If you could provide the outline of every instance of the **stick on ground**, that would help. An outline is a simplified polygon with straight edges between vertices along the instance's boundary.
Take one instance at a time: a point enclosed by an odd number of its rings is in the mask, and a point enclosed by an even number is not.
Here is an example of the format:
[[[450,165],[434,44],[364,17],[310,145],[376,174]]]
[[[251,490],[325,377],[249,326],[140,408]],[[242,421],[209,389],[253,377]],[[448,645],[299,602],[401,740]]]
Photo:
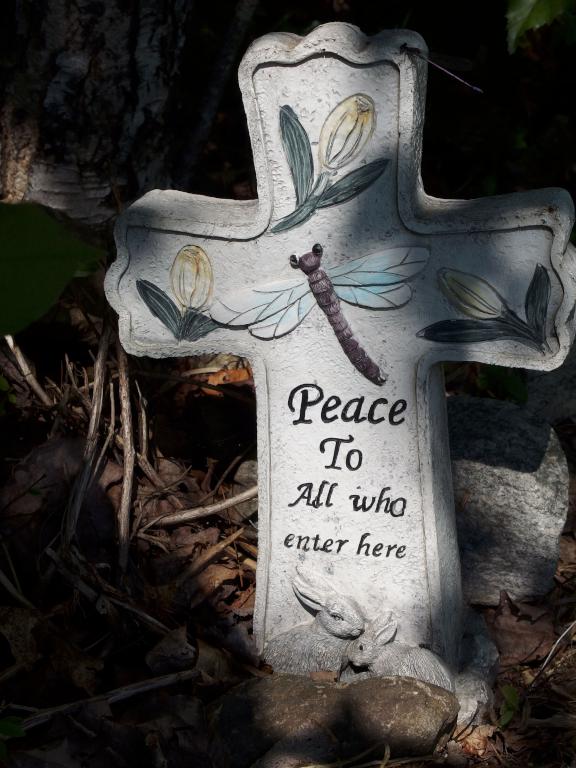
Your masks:
[[[119,564],[121,573],[126,573],[129,557],[130,535],[130,516],[134,476],[135,454],[130,395],[130,385],[127,355],[117,338],[117,352],[119,379],[119,393],[121,410],[122,437],[124,457],[124,470],[121,497],[118,514]]]

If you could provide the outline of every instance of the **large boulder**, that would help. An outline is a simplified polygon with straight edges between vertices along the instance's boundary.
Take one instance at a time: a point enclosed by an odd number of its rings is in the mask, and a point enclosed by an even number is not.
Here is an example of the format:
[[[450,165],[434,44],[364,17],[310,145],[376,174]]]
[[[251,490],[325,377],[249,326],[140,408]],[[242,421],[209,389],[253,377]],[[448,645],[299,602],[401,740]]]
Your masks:
[[[214,736],[213,759],[217,768],[247,768],[257,762],[258,768],[297,768],[311,763],[330,762],[373,748],[367,759],[382,759],[386,743],[395,757],[430,754],[439,742],[446,741],[455,725],[459,705],[454,695],[440,688],[409,678],[374,678],[350,682],[318,682],[306,677],[287,675],[274,675],[269,677],[250,680],[234,688],[213,704],[208,714]]]
[[[462,563],[464,596],[470,604],[498,604],[500,590],[506,590],[514,600],[546,594],[552,586],[559,550],[559,538],[567,517],[569,476],[566,459],[558,439],[551,427],[528,410],[508,402],[463,396],[448,397],[451,455],[459,541]]]

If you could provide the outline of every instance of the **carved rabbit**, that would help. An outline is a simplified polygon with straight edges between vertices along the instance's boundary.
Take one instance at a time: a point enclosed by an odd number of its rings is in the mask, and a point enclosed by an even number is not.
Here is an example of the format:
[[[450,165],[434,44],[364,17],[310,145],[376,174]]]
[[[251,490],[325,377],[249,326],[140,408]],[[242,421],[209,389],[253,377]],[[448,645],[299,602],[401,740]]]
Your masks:
[[[326,579],[317,574],[304,575],[299,571],[293,582],[293,588],[300,601],[306,606],[317,612],[313,622],[300,625],[271,639],[265,648],[263,654],[264,660],[278,672],[301,674],[317,671],[333,671],[338,674],[347,662],[347,649],[350,639],[360,636],[365,627],[365,618],[360,608],[355,601],[336,592]]]
[[[401,676],[412,677],[424,682],[428,682],[453,692],[455,686],[454,677],[447,666],[438,656],[428,649],[391,642],[396,632],[397,623],[390,613],[386,613],[367,625],[363,635],[349,644],[347,653],[350,664],[357,668],[367,668],[371,676]]]

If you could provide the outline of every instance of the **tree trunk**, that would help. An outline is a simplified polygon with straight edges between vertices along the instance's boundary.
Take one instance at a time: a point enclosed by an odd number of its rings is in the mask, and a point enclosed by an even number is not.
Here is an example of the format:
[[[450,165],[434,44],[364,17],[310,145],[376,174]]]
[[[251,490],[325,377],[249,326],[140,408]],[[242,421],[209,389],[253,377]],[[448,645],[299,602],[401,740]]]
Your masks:
[[[174,171],[179,165],[178,153],[191,153],[185,137],[189,127],[184,119],[195,96],[194,81],[182,75],[182,57],[194,27],[192,0],[51,0],[47,2],[26,3],[15,0],[12,14],[6,9],[4,30],[0,35],[5,57],[0,66],[0,87],[3,92],[0,107],[0,191],[5,202],[33,201],[65,214],[79,224],[103,230],[126,203],[150,189],[174,186]],[[191,74],[198,79],[196,66]]]

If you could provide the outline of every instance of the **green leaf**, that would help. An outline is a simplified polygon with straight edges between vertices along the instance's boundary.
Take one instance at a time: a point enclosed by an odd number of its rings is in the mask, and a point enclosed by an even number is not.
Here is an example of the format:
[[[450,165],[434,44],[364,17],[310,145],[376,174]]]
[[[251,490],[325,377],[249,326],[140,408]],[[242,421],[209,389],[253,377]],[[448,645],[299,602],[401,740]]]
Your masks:
[[[280,129],[283,146],[292,177],[295,190],[297,206],[305,202],[310,192],[313,176],[313,161],[311,147],[307,134],[296,114],[290,106],[286,105],[280,108]]]
[[[295,227],[311,218],[315,211],[317,206],[317,198],[311,198],[301,206],[278,222],[271,228],[271,232],[276,233],[286,231]]]
[[[509,684],[504,684],[506,685],[501,686],[500,691],[507,705],[511,707],[516,711],[518,710],[520,702],[520,696],[518,690],[514,686]]]
[[[178,334],[178,338],[189,341],[194,341],[203,337],[220,327],[217,323],[207,316],[198,311],[193,308],[189,308],[184,315],[181,320]]]
[[[10,716],[8,717],[0,718],[0,737],[7,738],[14,738],[23,737],[25,734],[22,724],[22,718],[14,716]]]
[[[573,0],[509,0],[506,14],[507,24],[508,50],[510,54],[514,53],[520,40],[529,30],[536,29],[549,24],[562,15],[573,6]]]
[[[55,219],[39,206],[28,204],[0,204],[0,335],[16,333],[44,314],[57,300],[67,283],[79,272],[94,271],[103,257],[103,252],[81,241],[63,224]]]
[[[325,189],[320,196],[317,207],[323,208],[343,203],[355,197],[369,187],[385,170],[390,160],[385,159],[371,162],[356,169],[338,180],[333,184]]]
[[[5,378],[4,376],[0,375],[0,392],[8,392],[10,388],[10,384],[9,383]]]
[[[499,723],[500,727],[504,728],[508,725],[519,710],[521,701],[519,693],[514,686],[507,684],[500,687],[500,692],[504,700],[500,708],[500,714]]]
[[[544,341],[549,300],[551,291],[550,280],[547,270],[542,265],[538,264],[535,269],[534,274],[527,292],[525,300],[525,310],[527,323],[535,332],[542,342]]]
[[[172,332],[176,339],[180,339],[179,332],[180,325],[182,318],[181,313],[176,305],[165,292],[152,283],[146,280],[136,280],[136,286],[139,294],[142,299],[152,314],[156,317]]]
[[[441,343],[476,343],[488,341],[510,340],[522,343],[541,352],[540,346],[532,337],[528,329],[525,331],[499,319],[488,320],[458,319],[451,319],[435,323],[420,330],[416,335],[421,338]]]

